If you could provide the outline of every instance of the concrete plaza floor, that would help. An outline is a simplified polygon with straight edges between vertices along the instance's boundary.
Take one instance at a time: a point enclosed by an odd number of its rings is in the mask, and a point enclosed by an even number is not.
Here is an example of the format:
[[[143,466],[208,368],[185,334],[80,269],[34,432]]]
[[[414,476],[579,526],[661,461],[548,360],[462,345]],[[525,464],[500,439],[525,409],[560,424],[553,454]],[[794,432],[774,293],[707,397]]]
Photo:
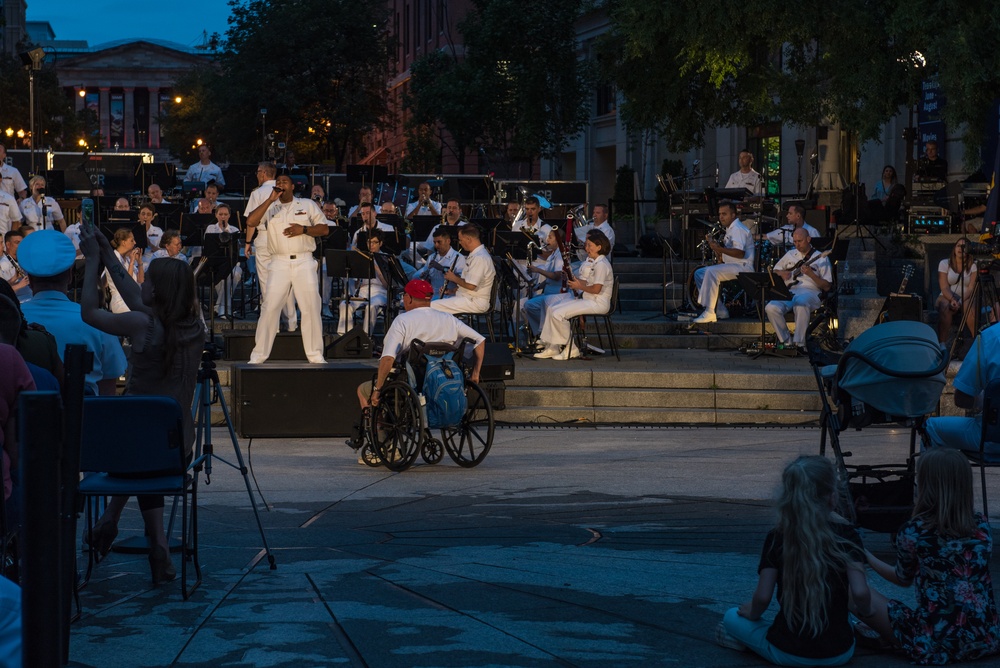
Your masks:
[[[186,665],[237,666],[763,666],[762,659],[716,646],[712,636],[723,611],[748,599],[755,584],[759,549],[772,520],[770,505],[783,465],[797,455],[818,453],[818,428],[556,429],[498,429],[493,449],[480,467],[463,470],[448,460],[397,474],[362,466],[340,440],[263,440],[240,444],[268,505],[261,519],[278,568],[269,570],[241,475],[216,461],[210,485],[199,487],[201,556],[205,581],[188,602],[182,600],[178,583],[152,588],[145,556],[113,553],[97,567],[93,581],[81,592],[83,616],[72,628],[70,655],[73,665],[111,667]],[[909,434],[899,429],[871,428],[844,434],[842,441],[857,463],[902,463]],[[908,665],[904,659],[858,649],[852,666]],[[866,533],[866,545],[885,558],[891,555],[887,534]],[[122,533],[142,533],[138,513],[130,509],[123,518]],[[215,453],[232,460],[232,450],[225,432],[216,429]],[[880,589],[912,604],[913,596],[870,575]],[[1000,504],[1000,475],[990,473],[991,496]],[[1000,559],[993,555],[993,573],[1000,573]]]

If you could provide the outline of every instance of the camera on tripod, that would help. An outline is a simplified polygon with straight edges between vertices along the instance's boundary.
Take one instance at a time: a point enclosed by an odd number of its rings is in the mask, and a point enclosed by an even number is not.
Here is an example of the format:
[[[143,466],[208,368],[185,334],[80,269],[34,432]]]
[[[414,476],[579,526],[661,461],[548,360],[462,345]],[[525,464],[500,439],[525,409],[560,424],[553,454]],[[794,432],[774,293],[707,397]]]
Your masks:
[[[979,242],[967,241],[965,247],[965,252],[972,256],[978,260],[983,259],[996,258],[1000,259],[1000,239],[991,235],[984,235]],[[979,269],[983,270],[983,265],[979,263]]]
[[[223,345],[215,340],[204,342],[202,361],[207,362],[219,360],[223,359]]]

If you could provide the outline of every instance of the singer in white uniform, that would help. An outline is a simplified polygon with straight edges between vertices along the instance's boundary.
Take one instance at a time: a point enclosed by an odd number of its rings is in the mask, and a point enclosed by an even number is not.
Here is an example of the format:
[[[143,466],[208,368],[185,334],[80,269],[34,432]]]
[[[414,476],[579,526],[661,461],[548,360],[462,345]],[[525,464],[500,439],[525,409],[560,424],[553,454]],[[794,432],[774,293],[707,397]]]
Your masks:
[[[481,232],[480,228],[472,223],[460,228],[458,233],[460,246],[468,252],[465,269],[462,276],[458,276],[454,271],[445,272],[444,279],[457,286],[456,296],[433,301],[430,308],[451,314],[466,313],[486,313],[490,307],[490,297],[495,275],[495,269],[492,257],[480,240]]]
[[[724,202],[718,207],[719,223],[727,229],[722,245],[706,234],[710,246],[716,257],[718,264],[697,268],[694,273],[694,282],[698,287],[698,301],[706,310],[693,322],[698,323],[711,323],[729,316],[725,305],[717,305],[721,281],[736,279],[739,273],[753,270],[755,248],[752,234],[736,216],[736,206],[730,202]]]
[[[832,286],[832,271],[829,261],[811,246],[810,235],[804,228],[797,228],[792,237],[795,248],[787,253],[777,262],[773,273],[788,283],[793,277],[793,271],[798,264],[801,274],[795,277],[798,282],[788,287],[794,298],[785,301],[773,300],[767,303],[765,309],[768,319],[775,330],[779,344],[787,344],[792,341],[784,318],[789,309],[794,311],[795,330],[794,335],[794,346],[804,349],[806,342],[806,335],[812,311],[821,306],[820,293],[829,290]]]
[[[301,309],[303,346],[310,363],[324,363],[321,312],[321,301],[318,279],[317,263],[313,255],[316,236],[326,236],[329,225],[315,201],[293,197],[294,185],[289,175],[281,175],[276,180],[276,184],[266,200],[251,213],[247,221],[248,226],[268,225],[268,247],[271,262],[268,288],[264,295],[255,340],[255,347],[250,356],[249,364],[260,364],[268,359],[278,329],[280,312],[289,294],[293,294]]]
[[[20,211],[26,224],[37,230],[46,229],[54,229],[64,233],[66,225],[62,211],[55,199],[45,195],[46,182],[43,176],[34,176],[29,181],[30,196],[20,201]]]
[[[549,358],[563,360],[581,356],[579,348],[569,344],[572,332],[571,319],[584,314],[606,314],[610,307],[613,288],[613,270],[606,256],[610,251],[610,245],[606,236],[598,230],[591,230],[585,243],[588,259],[581,265],[579,275],[568,282],[567,286],[571,291],[547,297],[545,301],[545,316],[539,340],[546,346],[533,357],[540,359]],[[577,298],[572,291],[579,291],[582,297]]]
[[[265,297],[268,285],[270,261],[270,253],[267,241],[267,231],[266,224],[256,227],[257,236],[251,242],[254,232],[254,228],[247,227],[247,240],[245,252],[248,258],[253,256],[262,303]],[[273,162],[260,162],[256,172],[259,186],[251,192],[244,214],[244,220],[262,203],[267,200],[275,185],[275,178],[277,170]],[[294,296],[289,295],[287,302],[283,305],[282,312],[287,322],[289,331],[295,331],[297,327],[297,320]]]

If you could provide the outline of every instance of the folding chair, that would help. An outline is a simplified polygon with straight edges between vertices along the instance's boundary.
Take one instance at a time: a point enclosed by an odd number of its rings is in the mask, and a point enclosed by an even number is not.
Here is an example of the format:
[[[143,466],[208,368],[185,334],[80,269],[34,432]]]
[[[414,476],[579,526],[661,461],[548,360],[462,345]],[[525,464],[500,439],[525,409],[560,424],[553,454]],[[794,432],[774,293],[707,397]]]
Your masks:
[[[479,313],[455,313],[456,317],[467,321],[469,325],[478,331],[481,331],[481,322],[485,320],[488,336],[491,343],[496,341],[494,326],[494,316],[496,312],[496,304],[500,280],[499,273],[494,278],[491,288],[489,300],[489,307],[487,311]]]
[[[620,356],[617,342],[612,323],[612,315],[619,310],[619,277],[614,277],[613,286],[609,308],[604,314],[590,314],[586,316],[581,316],[573,320],[573,333],[568,344],[573,347],[575,339],[582,338],[585,326],[585,318],[590,317],[594,318],[594,329],[598,336],[598,345],[602,348],[604,347],[603,336],[601,332],[601,322],[603,321],[611,349],[619,362]],[[581,351],[584,355],[588,351]]]
[[[87,531],[92,546],[95,515],[91,497],[151,495],[182,496],[181,548],[181,587],[184,600],[200,585],[202,578],[198,559],[197,506],[197,479],[189,470],[184,445],[182,409],[173,398],[162,396],[123,396],[119,397],[88,397],[84,400],[80,471],[90,473],[80,481],[79,494],[87,498]],[[187,588],[187,559],[193,560],[196,578],[193,588]],[[95,550],[90,550],[86,582],[93,568]],[[191,506],[189,527],[188,520],[188,498],[189,494]]]
[[[986,482],[986,468],[995,467],[1000,467],[1000,378],[989,381],[984,391],[982,421],[982,429],[979,450],[975,452],[963,451],[969,460],[971,465],[980,469],[981,477],[981,486],[983,501],[983,513],[989,518]]]

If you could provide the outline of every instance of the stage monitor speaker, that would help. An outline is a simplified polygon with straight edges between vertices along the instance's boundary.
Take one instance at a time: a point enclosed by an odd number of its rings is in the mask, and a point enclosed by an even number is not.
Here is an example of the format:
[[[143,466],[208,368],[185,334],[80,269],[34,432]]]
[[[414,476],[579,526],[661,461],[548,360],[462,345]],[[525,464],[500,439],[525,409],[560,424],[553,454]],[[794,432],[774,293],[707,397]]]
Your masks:
[[[890,294],[877,321],[879,323],[894,321],[906,321],[923,322],[923,313],[922,300],[918,295],[906,294],[902,295],[898,294]]]
[[[363,330],[360,324],[326,345],[326,359],[372,359],[372,342],[370,338]]]
[[[818,230],[823,237],[827,236],[829,229],[829,209],[823,208],[815,209],[806,208],[805,222]],[[782,219],[781,224],[786,223]]]
[[[234,331],[223,331],[224,343],[224,359],[228,361],[248,361],[255,344],[255,333],[251,330],[236,330]],[[281,361],[307,361],[300,332],[284,332],[278,334],[275,338],[269,359]]]
[[[329,365],[287,363],[281,364],[268,363],[263,365],[235,365],[234,370],[233,397],[235,430],[244,438],[305,438],[348,437],[353,435],[353,426],[360,420],[361,412],[356,393],[357,386],[372,379],[377,370],[372,366],[327,364]],[[343,448],[345,456],[350,454]]]
[[[505,343],[495,343],[485,342],[485,348],[484,361],[481,369],[480,378],[481,382],[513,380],[514,376],[514,359],[509,345]]]

